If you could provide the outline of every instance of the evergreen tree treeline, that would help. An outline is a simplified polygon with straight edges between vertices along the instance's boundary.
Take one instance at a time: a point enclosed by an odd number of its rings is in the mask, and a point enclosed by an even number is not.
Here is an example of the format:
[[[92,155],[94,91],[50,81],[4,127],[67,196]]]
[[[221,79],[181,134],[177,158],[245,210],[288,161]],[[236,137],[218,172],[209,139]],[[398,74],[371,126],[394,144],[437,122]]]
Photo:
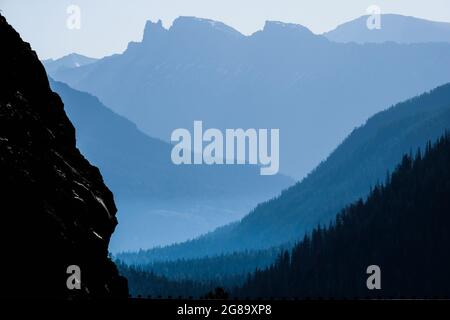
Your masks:
[[[179,259],[171,261],[154,261],[147,263],[136,263],[145,261],[146,251],[141,251],[137,253],[122,253],[116,258],[128,265],[137,265],[140,269],[164,276],[172,280],[184,280],[207,281],[211,280],[221,282],[226,281],[226,283],[234,285],[241,285],[248,273],[260,269],[266,268],[272,264],[283,249],[291,248],[293,244],[289,246],[279,247],[263,250],[248,250],[200,258],[186,259]],[[135,254],[140,254],[140,258],[135,258]]]
[[[169,297],[174,298],[183,298],[185,299],[189,297],[198,298],[203,296],[217,287],[214,282],[198,282],[190,280],[184,280],[176,281],[168,279],[166,277],[144,270],[137,266],[129,266],[119,261],[115,261],[121,275],[127,278],[129,287],[130,295],[134,297],[150,298],[154,299],[163,298],[165,299]]]
[[[291,250],[281,254],[275,264],[264,270],[257,271],[249,277],[244,286],[234,292],[236,296],[264,297],[359,298],[373,297],[392,298],[417,298],[450,297],[450,136],[447,132],[433,146],[428,142],[424,154],[419,150],[415,156],[405,155],[393,174],[388,177],[384,185],[378,185],[373,188],[367,200],[360,200],[345,208],[327,228],[320,226],[307,236]],[[369,290],[365,282],[369,276],[366,272],[369,265],[378,265],[381,271],[381,289]]]

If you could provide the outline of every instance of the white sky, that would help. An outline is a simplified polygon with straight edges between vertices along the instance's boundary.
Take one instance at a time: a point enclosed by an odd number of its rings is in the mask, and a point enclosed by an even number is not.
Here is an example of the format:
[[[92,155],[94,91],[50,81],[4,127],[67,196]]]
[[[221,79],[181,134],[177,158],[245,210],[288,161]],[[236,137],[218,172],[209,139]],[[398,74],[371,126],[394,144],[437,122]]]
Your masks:
[[[160,18],[166,27],[170,26],[173,20],[180,15],[196,16],[221,21],[233,27],[244,34],[250,34],[262,28],[266,20],[275,20],[302,24],[317,34],[333,29],[339,24],[366,14],[366,9],[371,5],[378,5],[384,13],[395,13],[433,20],[450,22],[450,0],[287,0],[38,0],[0,0],[0,9],[2,13],[21,35],[24,40],[30,42],[41,59],[56,58],[74,52],[94,57],[99,57],[122,52],[130,41],[141,41],[145,20],[156,21]],[[72,4],[78,5],[81,11],[81,29],[72,31],[66,27],[67,7]]]

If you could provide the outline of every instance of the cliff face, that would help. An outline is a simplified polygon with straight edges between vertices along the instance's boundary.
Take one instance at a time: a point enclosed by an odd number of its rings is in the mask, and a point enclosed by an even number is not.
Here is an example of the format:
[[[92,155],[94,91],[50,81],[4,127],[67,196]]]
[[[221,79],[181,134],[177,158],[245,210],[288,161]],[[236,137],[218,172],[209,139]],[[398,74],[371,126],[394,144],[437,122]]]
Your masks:
[[[59,96],[51,91],[44,69],[30,45],[22,41],[19,35],[6,21],[0,14],[0,220],[2,252],[1,295],[20,297],[92,298],[105,297],[126,297],[128,292],[125,279],[119,276],[116,268],[106,255],[110,237],[117,223],[115,216],[116,210],[112,194],[105,185],[98,169],[90,165],[75,146],[75,129],[65,114],[63,104]],[[69,290],[66,285],[67,269],[71,265],[78,265],[81,271],[81,289]]]

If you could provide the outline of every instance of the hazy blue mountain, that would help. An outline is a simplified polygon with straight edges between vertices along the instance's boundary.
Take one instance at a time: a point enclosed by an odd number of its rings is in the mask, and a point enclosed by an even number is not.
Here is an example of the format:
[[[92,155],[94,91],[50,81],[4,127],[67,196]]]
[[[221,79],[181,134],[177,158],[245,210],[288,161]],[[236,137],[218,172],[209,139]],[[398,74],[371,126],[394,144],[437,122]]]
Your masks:
[[[362,126],[354,130],[333,153],[303,180],[285,191],[278,197],[259,205],[239,222],[231,224],[191,241],[162,248],[157,248],[139,254],[149,260],[156,260],[160,257],[179,258],[209,255],[240,250],[268,248],[272,246],[297,240],[319,224],[327,225],[343,207],[367,195],[372,187],[385,180],[388,172],[393,170],[404,154],[425,146],[428,141],[434,141],[450,128],[450,84],[446,84],[430,92],[398,104],[373,116]]]
[[[363,16],[340,25],[335,29],[323,34],[327,38],[332,41],[347,43],[347,42],[366,43],[379,43],[389,41],[408,44],[415,43],[438,42],[443,42],[450,43],[450,23],[446,22],[436,22],[413,17],[391,14],[381,14],[381,29],[371,29],[367,28],[367,20],[369,16]]]
[[[110,249],[114,251],[144,248],[186,240],[240,218],[259,202],[274,196],[293,183],[291,179],[281,175],[269,176],[260,176],[257,166],[176,166],[171,161],[170,155],[172,146],[165,142],[150,137],[138,130],[133,123],[107,108],[95,96],[75,90],[63,83],[50,80],[51,88],[60,95],[64,103],[66,112],[76,129],[77,146],[92,163],[100,168],[107,185],[113,191],[119,211],[118,216],[120,223],[112,239]]]
[[[97,96],[116,112],[135,122],[140,129],[152,136],[168,141],[174,128],[191,128],[194,120],[203,120],[205,127],[223,128],[280,128],[280,171],[299,178],[307,174],[337,146],[354,128],[362,123],[370,116],[388,106],[450,81],[450,43],[413,44],[409,45],[391,43],[358,45],[335,43],[319,35],[315,35],[303,26],[278,22],[267,22],[262,30],[247,37],[219,22],[189,17],[177,18],[170,29],[166,29],[159,23],[147,22],[142,42],[131,42],[124,53],[106,57],[92,64],[59,72],[55,77],[78,89],[89,92]]]
[[[47,73],[57,76],[59,72],[61,72],[66,69],[77,68],[94,62],[98,60],[98,59],[88,57],[75,53],[73,53],[62,57],[58,59],[49,59],[41,61],[46,69]]]

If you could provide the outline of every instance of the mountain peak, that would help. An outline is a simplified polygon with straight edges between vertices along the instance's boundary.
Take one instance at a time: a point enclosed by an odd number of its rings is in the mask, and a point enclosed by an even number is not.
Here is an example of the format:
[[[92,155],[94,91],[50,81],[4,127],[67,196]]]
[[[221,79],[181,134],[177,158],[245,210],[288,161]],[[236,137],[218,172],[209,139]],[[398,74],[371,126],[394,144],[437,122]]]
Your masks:
[[[291,23],[286,23],[278,21],[272,21],[268,20],[270,21],[266,21],[263,30],[264,32],[281,30],[285,31],[287,30],[295,32],[301,32],[305,34],[314,35],[308,28],[303,26],[303,25]]]
[[[89,57],[76,53],[71,53],[69,54],[57,59],[49,59],[41,61],[45,67],[47,72],[52,74],[58,71],[58,70],[62,70],[70,68],[76,68],[96,62],[99,59]]]
[[[259,35],[268,36],[275,39],[280,39],[284,37],[292,38],[290,40],[322,40],[323,37],[316,35],[306,27],[303,26],[303,25],[291,23],[286,23],[278,21],[266,21],[264,26],[262,30],[254,33]]]
[[[143,42],[153,38],[158,37],[162,34],[163,34],[168,31],[163,27],[161,19],[156,22],[153,22],[149,20],[148,20],[145,25],[143,37]]]
[[[415,43],[438,42],[450,42],[450,23],[446,22],[438,22],[410,16],[406,16],[394,14],[381,14],[381,29],[369,29],[367,26],[368,14],[339,25],[335,29],[325,33],[323,35],[332,41],[346,43],[350,42],[363,43],[371,43],[394,42],[406,44]]]
[[[170,31],[186,30],[190,32],[194,31],[195,32],[207,30],[211,30],[221,32],[225,34],[236,36],[241,36],[243,35],[233,28],[221,22],[209,19],[201,18],[190,16],[181,16],[174,20],[174,21]]]

